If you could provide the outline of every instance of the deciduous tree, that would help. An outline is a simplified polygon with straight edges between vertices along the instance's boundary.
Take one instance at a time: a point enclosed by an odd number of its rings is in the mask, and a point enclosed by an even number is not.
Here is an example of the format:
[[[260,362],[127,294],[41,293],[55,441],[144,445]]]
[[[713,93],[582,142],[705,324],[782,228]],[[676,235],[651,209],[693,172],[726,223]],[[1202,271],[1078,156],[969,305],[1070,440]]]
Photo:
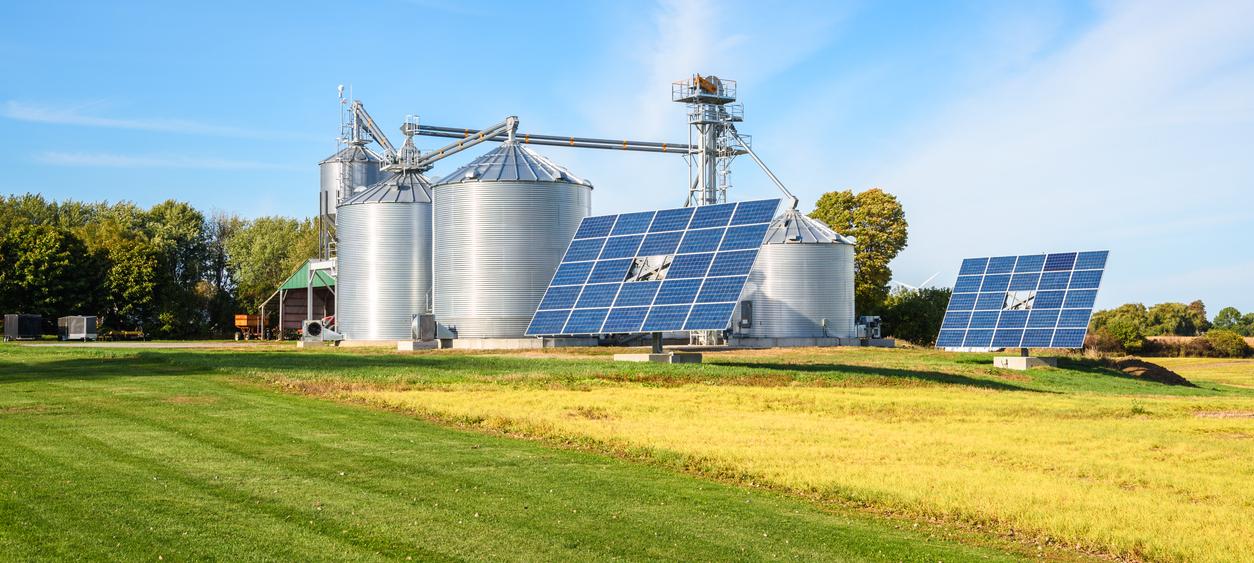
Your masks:
[[[252,221],[234,233],[226,242],[228,264],[236,277],[238,298],[240,306],[254,313],[261,303],[296,269],[317,250],[317,234],[308,220],[303,222],[283,217],[263,217]]]
[[[939,332],[952,291],[948,288],[923,288],[898,290],[890,293],[885,302],[882,314],[885,331],[894,337],[924,346],[930,346],[934,344]]]
[[[0,310],[39,314],[46,317],[56,317],[74,314],[98,315],[103,301],[102,274],[105,267],[71,231],[47,225],[26,224],[12,229],[0,237]]]
[[[1204,302],[1201,300],[1195,300],[1186,307],[1192,324],[1194,328],[1194,334],[1207,332],[1212,326],[1207,314]]]
[[[1214,329],[1229,330],[1240,332],[1244,324],[1242,315],[1240,311],[1234,307],[1225,307],[1216,314],[1213,324]]]
[[[187,203],[168,200],[154,206],[142,216],[143,229],[150,243],[161,255],[161,279],[158,289],[160,310],[157,315],[157,325],[152,331],[162,336],[185,337],[203,333],[208,321],[207,309],[202,294],[197,291],[197,283],[203,279],[208,258],[208,235],[204,215]]]
[[[1197,334],[1197,328],[1194,323],[1194,316],[1186,305],[1182,303],[1160,303],[1148,309],[1147,313],[1146,336],[1192,336]]]
[[[855,248],[855,285],[856,307],[859,315],[880,312],[889,293],[888,285],[893,273],[888,265],[908,244],[908,225],[903,208],[895,196],[876,188],[855,194],[850,190],[829,192],[822,195],[810,216],[823,221],[839,233],[855,237],[857,241]]]

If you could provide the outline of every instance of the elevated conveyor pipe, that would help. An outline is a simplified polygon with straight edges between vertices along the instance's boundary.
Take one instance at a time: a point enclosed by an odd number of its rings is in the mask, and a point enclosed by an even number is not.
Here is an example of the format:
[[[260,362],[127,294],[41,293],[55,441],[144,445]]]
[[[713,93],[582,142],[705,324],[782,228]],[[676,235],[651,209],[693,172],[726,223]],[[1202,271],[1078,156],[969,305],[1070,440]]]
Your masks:
[[[621,150],[641,152],[688,154],[695,149],[687,144],[605,139],[516,133],[512,136],[516,142],[527,144],[611,150]],[[469,138],[480,133],[474,130],[458,128],[423,125],[418,125],[416,134],[426,136],[452,138]],[[499,133],[486,140],[501,142],[508,140],[509,136],[504,133]]]
[[[354,100],[352,107],[353,116],[358,128],[364,129],[371,138],[385,150],[385,154],[390,159],[394,158],[396,154],[396,150],[388,138],[381,131],[360,100]]]
[[[485,141],[494,140],[504,141],[514,137],[513,131],[517,128],[518,120],[516,116],[511,116],[499,123],[478,131],[464,130],[465,134],[456,137],[463,139],[427,153],[418,158],[414,165],[418,169],[428,169],[437,161],[470,148]],[[424,126],[418,125],[411,129],[417,134],[421,135]]]
[[[776,176],[756,154],[752,149],[739,135],[734,126],[729,126],[729,130],[743,149],[752,159],[766,174],[782,193],[791,200],[791,209],[796,209],[799,204],[799,199],[788,190],[784,185]]]

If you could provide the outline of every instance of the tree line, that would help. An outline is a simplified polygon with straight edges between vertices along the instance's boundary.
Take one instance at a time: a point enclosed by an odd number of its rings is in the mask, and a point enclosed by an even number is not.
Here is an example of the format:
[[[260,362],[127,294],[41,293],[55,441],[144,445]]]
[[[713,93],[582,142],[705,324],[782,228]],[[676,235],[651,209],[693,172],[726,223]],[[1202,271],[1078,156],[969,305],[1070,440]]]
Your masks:
[[[104,329],[140,330],[155,338],[182,338],[229,335],[233,330],[233,315],[238,312],[254,312],[286,277],[317,251],[317,228],[313,220],[273,216],[247,220],[220,210],[206,215],[186,202],[168,200],[145,209],[131,202],[49,201],[37,194],[0,196],[0,312],[40,314],[47,319],[74,314],[96,315]],[[889,299],[888,283],[893,275],[888,265],[906,245],[908,226],[903,208],[894,196],[876,188],[857,193],[850,190],[825,193],[810,216],[824,221],[837,232],[858,238],[855,248],[855,289],[858,314],[885,314],[902,324],[910,321],[910,305]]]
[[[243,311],[253,312],[288,275],[317,251],[317,230],[314,221],[272,216],[249,220],[219,210],[207,215],[184,202],[168,200],[144,209],[131,202],[48,201],[38,194],[0,196],[0,311],[7,313],[33,313],[49,318],[75,314],[96,315],[103,329],[140,330],[156,338],[182,338],[229,335],[233,330],[233,314]]]
[[[1214,321],[1209,320],[1205,305],[1200,299],[1187,304],[1174,302],[1162,303],[1147,307],[1140,303],[1129,303],[1109,310],[1097,311],[1092,316],[1086,346],[1096,351],[1105,353],[1171,356],[1199,356],[1240,357],[1249,355],[1251,351],[1243,337],[1254,335],[1254,314],[1243,315],[1233,307],[1225,307],[1214,317]],[[1172,336],[1183,337],[1201,337],[1181,340],[1151,338]]]

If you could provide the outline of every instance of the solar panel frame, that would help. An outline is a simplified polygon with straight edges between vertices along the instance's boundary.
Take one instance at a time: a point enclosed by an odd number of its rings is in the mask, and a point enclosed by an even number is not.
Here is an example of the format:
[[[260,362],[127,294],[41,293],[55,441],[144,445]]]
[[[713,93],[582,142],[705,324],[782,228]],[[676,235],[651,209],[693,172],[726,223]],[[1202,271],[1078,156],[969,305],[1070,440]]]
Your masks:
[[[602,250],[599,257],[600,260],[606,260],[620,258],[628,258],[636,256],[637,252],[643,241],[644,235],[636,235],[612,236],[606,239]]]
[[[733,251],[717,253],[714,260],[706,274],[711,277],[718,276],[737,276],[749,274],[757,255],[757,251],[747,250],[745,251]]]
[[[967,258],[962,261],[951,298],[937,338],[937,347],[957,349],[1026,348],[1075,348],[1082,347],[1110,251],[1086,251],[1014,256]]]
[[[722,330],[728,327],[780,200],[772,199],[687,208],[680,208],[584,218],[569,246],[528,329],[527,335],[548,336],[694,330]]]
[[[614,236],[623,235],[646,234],[656,214],[655,210],[646,212],[628,213],[620,215],[613,227],[610,234]]]

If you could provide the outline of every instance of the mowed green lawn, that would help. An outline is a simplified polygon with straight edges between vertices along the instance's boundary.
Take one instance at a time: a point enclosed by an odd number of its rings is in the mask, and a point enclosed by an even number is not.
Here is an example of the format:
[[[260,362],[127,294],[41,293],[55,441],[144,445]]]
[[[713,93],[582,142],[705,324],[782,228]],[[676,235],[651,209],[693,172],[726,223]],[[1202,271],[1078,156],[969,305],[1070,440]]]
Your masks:
[[[999,560],[1038,552],[996,539],[901,521],[712,482],[604,456],[549,448],[537,443],[448,429],[405,415],[280,392],[271,383],[345,378],[363,384],[412,385],[418,382],[524,378],[530,372],[571,381],[605,376],[647,380],[654,376],[634,368],[611,366],[590,371],[579,362],[446,355],[420,357],[289,352],[55,349],[0,345],[0,559],[248,560],[253,559],[320,560],[365,559],[584,560],[614,559]]]

